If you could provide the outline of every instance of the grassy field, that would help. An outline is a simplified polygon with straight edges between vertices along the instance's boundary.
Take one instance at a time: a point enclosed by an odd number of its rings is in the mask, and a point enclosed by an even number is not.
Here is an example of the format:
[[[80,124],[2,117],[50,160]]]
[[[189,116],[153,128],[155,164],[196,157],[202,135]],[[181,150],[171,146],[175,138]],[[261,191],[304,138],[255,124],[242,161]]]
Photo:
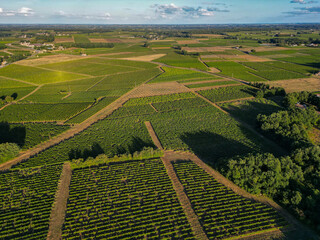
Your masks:
[[[84,76],[78,74],[58,71],[54,71],[42,69],[34,67],[25,66],[14,64],[11,65],[4,68],[0,69],[0,76],[21,80],[32,83],[37,84],[44,84],[49,83],[64,82],[82,78],[84,78]]]
[[[181,82],[182,81],[188,81],[197,80],[201,81],[203,79],[217,79],[219,78],[208,74],[198,72],[190,70],[180,69],[170,68],[166,67],[162,67],[162,68],[165,72],[156,78],[149,82],[150,83],[157,83],[175,81]]]
[[[185,85],[189,88],[195,88],[206,87],[217,86],[230,85],[239,84],[238,82],[232,81],[214,81],[212,82],[208,82],[196,84],[193,84]]]

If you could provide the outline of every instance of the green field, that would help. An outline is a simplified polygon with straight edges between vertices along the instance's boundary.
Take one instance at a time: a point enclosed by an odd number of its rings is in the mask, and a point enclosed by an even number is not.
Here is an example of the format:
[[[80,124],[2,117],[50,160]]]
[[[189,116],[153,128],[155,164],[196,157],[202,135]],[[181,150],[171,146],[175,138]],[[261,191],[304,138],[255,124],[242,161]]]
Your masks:
[[[238,82],[232,81],[214,81],[212,82],[208,82],[196,84],[193,84],[185,85],[189,88],[195,88],[206,87],[215,86],[230,85],[239,84]]]
[[[6,173],[0,173],[0,203],[1,209],[0,220],[1,224],[0,239],[46,239],[48,232],[50,214],[58,182],[61,172],[61,166],[52,166],[33,169],[28,169],[24,171],[10,171]]]
[[[180,239],[194,239],[190,226],[179,202],[166,171],[160,159],[154,159],[150,160],[135,161],[124,163],[114,163],[106,166],[77,169],[73,170],[67,209],[67,216],[63,228],[63,238],[69,239],[78,237],[80,232],[84,238],[119,239],[131,239],[133,231],[136,239],[150,238],[165,239],[163,238]],[[96,191],[87,192],[87,190],[92,188],[96,189]],[[86,211],[90,214],[90,218],[86,218]]]
[[[223,87],[215,89],[199,91],[198,93],[210,100],[210,101],[215,102],[219,102],[232,100],[237,99],[252,97],[254,97],[256,92],[257,92],[257,89],[241,85],[242,86],[237,86]]]
[[[240,63],[228,61],[217,61],[215,62],[206,62],[209,67],[214,67],[220,70],[221,72],[220,74],[227,76],[236,78],[251,82],[260,81],[265,81],[265,79],[255,75],[251,73],[251,70],[240,64]]]
[[[218,79],[218,77],[207,74],[194,71],[191,70],[179,69],[165,67],[161,67],[165,72],[161,74],[161,75],[149,82],[150,83],[170,82],[171,81],[179,81],[177,82],[186,81],[198,80],[200,81],[203,79]]]
[[[84,78],[84,76],[78,74],[58,71],[54,71],[33,67],[13,64],[4,68],[0,69],[0,77],[2,76],[15,79],[21,80],[32,83],[37,84],[44,84],[49,83],[64,82],[82,78]]]
[[[79,113],[88,107],[89,107],[90,103],[64,103],[62,104],[14,104],[9,106],[0,112],[0,121],[15,122],[23,122],[44,121],[61,121],[66,120],[75,115]]]
[[[198,217],[201,224],[209,239],[223,239],[227,237],[239,236],[255,232],[263,232],[272,229],[280,229],[288,225],[285,219],[271,207],[255,201],[248,199],[237,194],[217,181],[194,163],[190,161],[183,161],[173,163],[175,169],[179,178],[183,185],[186,193],[190,200],[194,210]]]

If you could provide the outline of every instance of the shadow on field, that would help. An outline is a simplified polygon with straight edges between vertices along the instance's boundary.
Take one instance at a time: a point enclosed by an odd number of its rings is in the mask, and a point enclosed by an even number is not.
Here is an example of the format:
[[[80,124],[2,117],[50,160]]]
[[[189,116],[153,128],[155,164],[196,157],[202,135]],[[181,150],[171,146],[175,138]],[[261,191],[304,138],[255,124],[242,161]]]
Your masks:
[[[18,96],[18,93],[14,93],[9,96],[14,100],[16,100]],[[8,95],[1,95],[0,98],[1,100],[5,100],[7,96],[8,98]]]
[[[228,139],[220,135],[213,133],[204,131],[200,131],[195,133],[186,133],[179,137],[183,142],[188,145],[191,150],[198,156],[201,158],[211,162],[214,164],[218,164],[223,163],[223,159],[231,158],[237,155],[245,155],[249,153],[254,151],[253,149],[239,142],[234,140]]]
[[[137,137],[132,137],[132,138],[129,143],[125,146],[113,146],[111,150],[108,147],[108,150],[104,149],[100,144],[96,142],[92,144],[92,146],[83,150],[81,149],[73,149],[68,153],[69,157],[70,160],[75,159],[80,159],[80,158],[85,160],[89,158],[89,157],[93,157],[94,158],[101,154],[105,154],[109,157],[112,157],[116,155],[127,154],[132,154],[135,152],[140,151],[144,148],[147,147],[151,147],[155,148],[155,147],[151,142],[147,142]]]
[[[24,146],[25,142],[26,134],[26,129],[24,126],[20,125],[20,126],[12,124],[10,124],[6,122],[0,122],[0,144],[9,142],[10,143],[15,143],[19,145],[20,147]]]

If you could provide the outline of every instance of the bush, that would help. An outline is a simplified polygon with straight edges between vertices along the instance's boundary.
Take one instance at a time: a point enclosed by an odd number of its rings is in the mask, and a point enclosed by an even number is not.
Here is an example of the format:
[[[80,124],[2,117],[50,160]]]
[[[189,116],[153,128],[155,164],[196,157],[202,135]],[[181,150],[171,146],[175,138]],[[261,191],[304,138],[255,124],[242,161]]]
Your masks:
[[[5,144],[0,144],[0,163],[3,163],[13,158],[19,154],[20,150],[19,146],[17,144],[13,143],[3,143]]]

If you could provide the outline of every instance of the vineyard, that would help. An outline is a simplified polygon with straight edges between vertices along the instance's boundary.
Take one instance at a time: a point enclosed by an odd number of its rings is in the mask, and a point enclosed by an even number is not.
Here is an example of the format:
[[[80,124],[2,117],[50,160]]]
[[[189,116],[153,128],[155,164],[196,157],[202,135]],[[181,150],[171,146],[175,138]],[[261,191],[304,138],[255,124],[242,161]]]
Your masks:
[[[180,69],[171,68],[167,67],[162,67],[162,68],[165,72],[150,82],[148,83],[156,83],[174,81],[180,81],[178,82],[184,81],[182,82],[191,81],[195,79],[196,79],[200,81],[203,79],[205,79],[207,80],[208,78],[213,79],[217,79],[217,77],[211,76],[207,74],[194,71],[190,70]]]
[[[0,173],[0,239],[45,239],[48,233],[49,219],[59,177],[61,173],[61,166],[53,166],[49,167],[45,167],[15,171],[11,171],[4,173]]]
[[[0,112],[0,121],[17,122],[45,121],[53,121],[66,120],[71,117],[77,114],[85,109],[90,106],[90,103],[65,103],[61,104],[14,104],[9,106]]]
[[[213,82],[207,82],[203,83],[193,84],[185,85],[189,88],[195,88],[208,87],[215,86],[232,85],[239,84],[238,82],[232,81],[215,81]]]
[[[56,71],[47,70],[39,68],[19,65],[15,64],[13,64],[5,68],[0,69],[0,76],[8,77],[26,81],[31,83],[38,84],[52,83],[69,81],[77,79],[84,78],[82,75],[71,73]]]
[[[208,99],[213,102],[218,102],[227,101],[231,100],[236,99],[251,97],[255,96],[257,89],[249,87],[243,85],[241,86],[237,86],[223,87],[215,89],[199,91],[199,95],[200,94]]]
[[[223,239],[229,237],[245,235],[254,232],[262,232],[287,226],[289,224],[275,210],[268,206],[245,198],[237,194],[217,181],[194,163],[190,161],[178,161],[173,164],[177,174],[184,187],[186,193],[191,202],[193,209],[198,216],[201,224],[209,239]]]
[[[270,64],[268,65],[261,63],[246,62],[244,63],[240,63],[246,66],[251,68],[257,72],[252,71],[252,73],[253,73],[263,78],[270,80],[270,81],[275,80],[293,79],[298,78],[302,78],[306,77],[306,76],[296,72],[287,71],[282,69],[272,67]]]
[[[81,238],[88,239],[145,239],[194,239],[188,222],[171,184],[170,180],[160,159],[151,159],[153,160],[135,161],[124,163],[115,163],[99,167],[91,167],[73,170],[72,178],[65,222],[63,228],[63,238],[68,239],[77,239]]]

